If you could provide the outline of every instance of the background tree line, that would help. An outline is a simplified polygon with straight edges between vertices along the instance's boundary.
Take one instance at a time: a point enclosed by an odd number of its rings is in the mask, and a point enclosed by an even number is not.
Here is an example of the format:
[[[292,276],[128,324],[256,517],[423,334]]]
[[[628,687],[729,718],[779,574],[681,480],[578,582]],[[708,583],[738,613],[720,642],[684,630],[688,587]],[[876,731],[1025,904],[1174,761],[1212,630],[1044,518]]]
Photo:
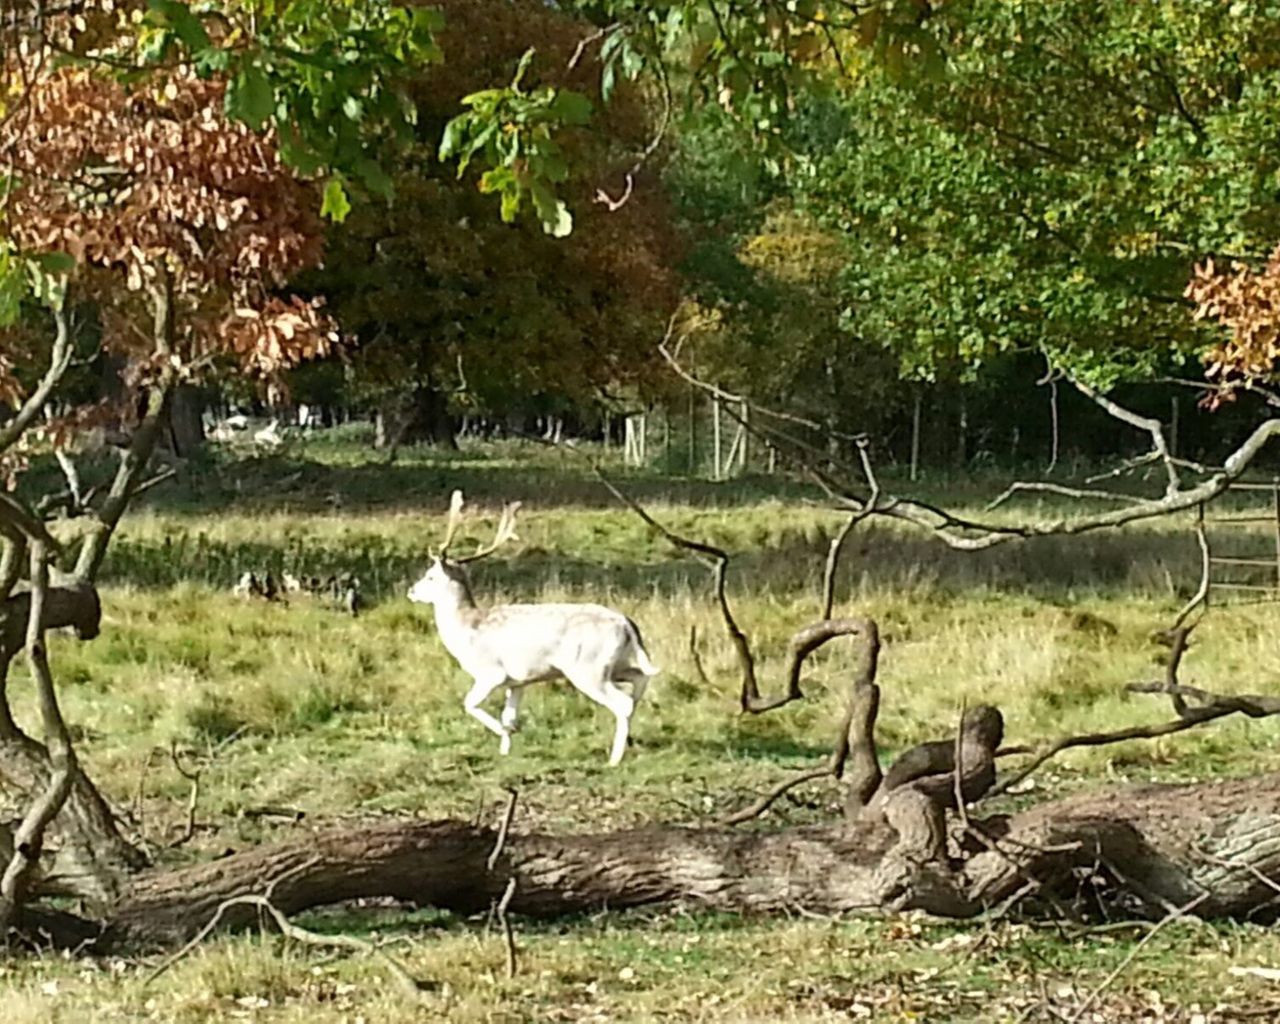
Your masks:
[[[700,325],[686,349],[704,373],[762,403],[784,404],[842,434],[868,433],[890,457],[953,466],[1116,454],[1130,441],[1104,413],[1054,385],[1062,370],[1098,386],[1120,385],[1133,408],[1177,423],[1177,447],[1192,456],[1232,443],[1256,419],[1256,409],[1223,400],[1270,377],[1270,366],[1212,360],[1223,332],[1194,319],[1184,292],[1198,263],[1261,265],[1277,238],[1275,10],[1265,1],[1189,9],[1113,2],[801,4],[454,2],[417,6],[431,42],[401,70],[408,117],[395,117],[381,93],[360,97],[362,78],[336,78],[312,101],[313,121],[278,123],[284,157],[304,172],[326,168],[322,264],[296,273],[287,287],[330,315],[340,342],[319,359],[280,369],[270,390],[235,375],[199,373],[172,404],[172,443],[186,449],[199,442],[201,408],[302,403],[378,421],[377,440],[453,442],[465,416],[528,431],[554,417],[584,436],[621,435],[619,415],[659,407],[684,432],[696,431],[686,395],[655,350],[677,304]],[[301,84],[264,59],[233,76],[227,110],[268,125]],[[118,352],[77,373],[82,397],[119,395],[132,370]],[[102,333],[102,297],[82,296],[75,317],[81,331]],[[171,11],[172,36],[197,52],[207,39]],[[15,360],[14,379],[29,389],[40,368]],[[322,21],[329,5],[299,7]]]

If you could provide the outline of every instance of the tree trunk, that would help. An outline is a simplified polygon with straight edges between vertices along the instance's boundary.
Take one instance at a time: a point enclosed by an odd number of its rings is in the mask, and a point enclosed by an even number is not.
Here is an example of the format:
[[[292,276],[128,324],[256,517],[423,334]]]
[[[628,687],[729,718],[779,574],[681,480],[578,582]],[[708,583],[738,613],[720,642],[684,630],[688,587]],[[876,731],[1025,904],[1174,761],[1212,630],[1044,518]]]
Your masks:
[[[111,809],[88,777],[77,768],[73,778],[71,794],[53,828],[60,847],[59,856],[48,866],[42,865],[42,890],[77,895],[100,907],[116,901],[127,876],[146,864],[146,858],[120,836]],[[20,590],[0,605],[0,777],[9,789],[25,794],[40,792],[47,786],[53,768],[45,746],[21,731],[11,716],[5,688],[8,667],[14,655],[21,649],[30,607],[30,593]],[[46,592],[44,624],[47,629],[71,627],[82,641],[94,639],[98,634],[101,616],[100,602],[94,586],[70,576],[60,580]]]
[[[1156,914],[1208,892],[1196,913],[1206,917],[1243,916],[1275,899],[1270,880],[1280,875],[1280,773],[1241,780],[1184,785],[1145,785],[1070,797],[1006,818],[972,819],[987,842],[950,838],[950,855],[911,825],[914,803],[928,798],[911,786],[897,791],[911,798],[878,814],[836,826],[767,832],[659,827],[594,835],[510,835],[491,872],[486,864],[497,840],[493,830],[454,821],[389,823],[361,830],[338,830],[168,873],[141,875],[113,914],[103,942],[109,950],[172,944],[187,940],[211,919],[220,903],[235,896],[262,892],[274,884],[272,902],[285,913],[361,898],[389,897],[463,913],[481,911],[502,895],[510,877],[517,881],[511,911],[542,917],[679,902],[732,911],[783,912],[796,906],[824,913],[876,913],[917,909],[948,917],[971,917],[1029,887],[1069,900],[1085,887]],[[253,908],[242,908],[226,922],[246,924],[257,914]],[[1080,872],[1091,872],[1105,880],[1105,887],[1081,885]]]
[[[375,425],[375,448],[390,448],[393,453],[403,444],[428,443],[447,450],[457,450],[456,423],[448,411],[445,395],[434,388],[422,387],[414,390],[409,396],[390,401],[378,409]]]
[[[185,458],[200,450],[205,441],[202,417],[205,404],[204,396],[199,388],[186,384],[175,387],[169,404],[168,419],[167,444],[176,456]]]

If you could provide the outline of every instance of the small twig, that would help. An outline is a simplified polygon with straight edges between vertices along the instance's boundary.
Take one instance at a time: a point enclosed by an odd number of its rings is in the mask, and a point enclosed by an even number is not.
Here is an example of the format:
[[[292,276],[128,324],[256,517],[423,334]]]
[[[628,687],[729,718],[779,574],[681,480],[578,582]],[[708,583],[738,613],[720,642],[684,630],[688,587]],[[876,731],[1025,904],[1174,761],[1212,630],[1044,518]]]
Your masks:
[[[740,824],[760,816],[766,811],[780,798],[795,787],[814,780],[835,776],[832,769],[829,765],[819,769],[809,770],[784,781],[745,807],[720,819],[719,823],[727,826]]]
[[[581,60],[584,55],[586,48],[601,40],[616,31],[623,28],[623,23],[618,21],[596,29],[579,40],[567,65],[568,70],[573,70]]]
[[[139,495],[173,478],[177,475],[177,470],[171,467],[166,469],[137,485],[132,492],[132,497],[136,498]]]
[[[953,766],[953,790],[957,814],[964,828],[969,831],[970,826],[963,789],[964,721],[967,708],[967,698],[962,695],[958,723],[954,741]]]
[[[1161,453],[1153,451],[1132,459],[1125,460],[1119,465],[1110,470],[1087,477],[1084,482],[1090,486],[1103,480],[1116,478],[1161,460]],[[1183,458],[1170,457],[1170,461],[1176,466],[1203,475],[1221,472],[1223,467],[1214,467]]]
[[[1068,374],[1067,378],[1078,391],[1114,418],[1149,434],[1152,441],[1152,450],[1156,457],[1153,461],[1159,461],[1165,468],[1167,478],[1166,497],[1172,497],[1181,491],[1181,481],[1176,463],[1168,448],[1163,426],[1158,419],[1142,416],[1121,406],[1090,386]]]
[[[1070,1019],[1074,1023],[1082,1020],[1085,1014],[1103,993],[1129,966],[1147,944],[1167,925],[1185,916],[1212,895],[1207,892],[1198,896],[1186,904],[1172,911],[1153,926],[1114,970],[1089,994]]]
[[[134,825],[141,839],[145,842],[146,838],[145,834],[144,809],[145,787],[147,778],[156,756],[159,751],[153,748],[148,751],[140,770],[131,810]]]
[[[267,806],[242,807],[238,812],[239,817],[251,819],[270,818],[281,818],[297,822],[302,821],[306,816],[306,812],[298,808],[281,806]]]
[[[504,814],[501,821],[495,845],[487,860],[487,871],[492,873],[504,848],[516,807],[518,796],[518,791],[514,789],[508,789],[508,800]]]
[[[381,959],[404,990],[418,998],[425,987],[403,964],[380,948],[365,940],[345,935],[322,935],[294,924],[263,895],[243,895],[226,900],[220,904],[212,918],[193,939],[159,965],[144,981],[145,988],[185,957],[215,929],[228,910],[241,906],[254,906],[272,918],[283,935],[303,944],[321,947],[353,950],[371,955]]]
[[[628,202],[633,193],[635,179],[660,146],[667,134],[671,124],[673,105],[672,90],[663,62],[657,62],[657,73],[661,87],[662,109],[658,124],[651,139],[637,156],[632,166],[624,175],[625,188],[622,194],[615,200],[602,188],[596,189],[595,202],[606,206],[610,212],[615,212]]]
[[[496,908],[496,915],[503,931],[506,953],[506,971],[508,979],[515,978],[517,971],[517,952],[514,933],[507,914],[508,907],[517,887],[517,879],[513,876],[508,879],[504,893]]]
[[[171,742],[170,752],[173,765],[180,775],[191,783],[186,809],[185,829],[180,836],[169,844],[170,848],[177,848],[194,838],[196,830],[195,816],[200,793],[203,770],[188,770],[182,764],[176,741]]]
[[[689,634],[689,651],[694,669],[701,683],[708,689],[712,689],[712,683],[706,672],[697,643],[697,624],[691,624]]]

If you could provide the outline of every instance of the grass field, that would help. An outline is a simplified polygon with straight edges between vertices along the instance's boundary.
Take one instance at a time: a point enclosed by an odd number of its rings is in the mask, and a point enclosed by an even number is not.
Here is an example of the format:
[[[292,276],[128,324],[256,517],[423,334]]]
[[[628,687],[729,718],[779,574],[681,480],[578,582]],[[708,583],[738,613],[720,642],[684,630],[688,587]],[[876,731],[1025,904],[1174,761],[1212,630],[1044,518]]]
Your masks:
[[[520,789],[519,829],[597,830],[647,821],[704,823],[825,754],[853,653],[834,644],[812,661],[805,702],[757,719],[735,715],[736,670],[708,596],[707,574],[617,507],[581,465],[536,447],[485,448],[446,458],[412,450],[388,468],[349,443],[315,442],[284,457],[238,460],[220,454],[129,517],[107,565],[104,634],[92,644],[58,636],[52,656],[83,761],[162,863],[178,863],[348,820],[387,815],[497,817],[507,786]],[[398,993],[376,960],[291,945],[275,936],[242,935],[212,941],[149,986],[144,981],[155,960],[105,962],[53,955],[0,963],[0,1021],[239,1020],[282,1022],[688,1020],[1051,1020],[1074,1009],[1133,949],[1146,932],[1138,923],[1096,930],[1012,921],[958,925],[913,918],[882,921],[741,918],[694,911],[610,914],[519,928],[522,972],[505,979],[502,942],[479,922],[386,907],[370,915],[340,909],[303,918],[311,928],[374,935],[432,986],[420,1003]],[[1151,634],[1168,622],[1197,579],[1197,551],[1188,519],[1071,540],[1045,540],[960,556],[921,536],[879,525],[854,537],[840,582],[839,606],[875,616],[884,632],[880,737],[886,753],[948,732],[962,701],[999,704],[1012,742],[1164,719],[1165,703],[1124,693],[1124,683],[1158,674]],[[466,682],[439,645],[428,613],[402,597],[439,535],[450,488],[465,489],[483,538],[502,500],[523,499],[521,543],[474,572],[480,599],[578,599],[610,602],[636,619],[662,672],[635,718],[632,749],[619,769],[607,770],[608,717],[562,684],[530,693],[512,757],[499,760],[496,740],[461,710]],[[758,644],[765,684],[777,689],[788,635],[816,615],[822,555],[841,518],[798,488],[761,477],[714,485],[632,472],[623,483],[667,524],[735,551],[730,587],[741,622]],[[1231,966],[1280,964],[1280,940],[1267,928],[1184,921],[1162,930],[1094,1004],[1099,1020],[1265,1020],[1280,1017],[1280,986],[1228,973]],[[1160,741],[1069,754],[1039,774],[1033,796],[1128,780],[1205,778],[1280,768],[1276,721],[1231,720]],[[1210,689],[1269,691],[1280,674],[1275,604],[1214,609],[1185,664],[1185,679]],[[230,587],[244,569],[357,573],[372,606],[356,620],[305,599],[268,606],[234,599]],[[839,794],[819,785],[754,827],[829,819]],[[174,742],[203,767],[195,837],[178,848],[189,786],[168,758]],[[921,486],[932,499],[976,508],[1006,482],[932,480]],[[694,625],[714,688],[699,682],[688,650]],[[12,685],[21,721],[35,729],[22,669]],[[301,810],[301,822],[255,813],[264,806]],[[1050,511],[1030,500],[1001,515]]]

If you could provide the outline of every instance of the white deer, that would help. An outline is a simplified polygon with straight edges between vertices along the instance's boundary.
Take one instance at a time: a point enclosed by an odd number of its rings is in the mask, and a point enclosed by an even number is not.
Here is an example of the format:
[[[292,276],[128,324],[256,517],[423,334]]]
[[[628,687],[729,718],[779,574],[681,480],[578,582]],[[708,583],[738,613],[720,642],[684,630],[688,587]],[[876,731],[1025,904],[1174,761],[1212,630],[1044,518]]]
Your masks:
[[[509,754],[512,734],[517,731],[520,700],[526,685],[558,677],[566,678],[576,689],[612,712],[617,721],[608,764],[618,765],[626,750],[631,716],[648,682],[658,671],[647,655],[638,627],[626,615],[597,604],[516,604],[479,608],[474,600],[464,565],[487,556],[515,537],[515,518],[520,502],[505,506],[493,542],[466,556],[451,556],[448,550],[461,519],[463,499],[460,491],[453,491],[445,540],[425,574],[407,592],[411,602],[434,605],[436,625],[444,646],[474,681],[463,702],[467,711],[500,738],[500,754]],[[505,687],[506,702],[499,721],[481,707],[492,692]],[[631,684],[630,695],[617,684],[624,682]]]

